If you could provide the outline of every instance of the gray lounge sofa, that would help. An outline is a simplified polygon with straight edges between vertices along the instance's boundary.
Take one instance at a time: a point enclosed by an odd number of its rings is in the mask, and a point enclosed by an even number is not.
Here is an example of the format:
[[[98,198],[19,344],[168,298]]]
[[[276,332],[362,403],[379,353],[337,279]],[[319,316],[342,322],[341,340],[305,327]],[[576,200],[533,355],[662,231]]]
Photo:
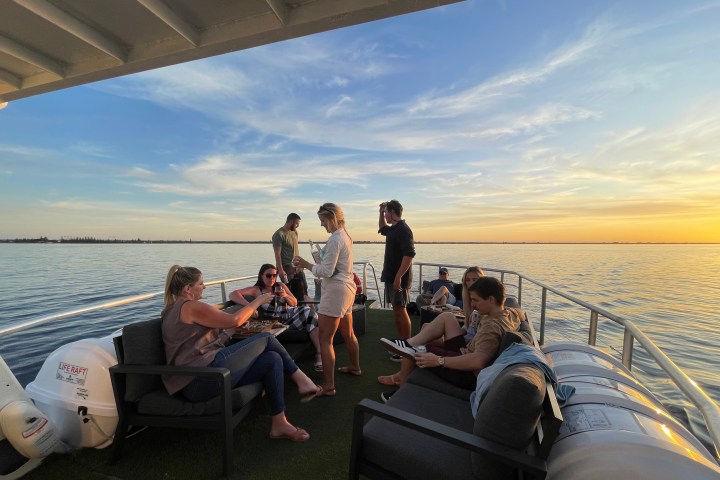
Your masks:
[[[498,376],[480,404],[476,418],[472,417],[469,399],[470,391],[452,385],[427,370],[415,369],[405,384],[384,405],[364,398],[355,408],[349,475],[352,480],[361,476],[376,479],[423,479],[432,478],[477,479],[545,478],[547,470],[546,460],[562,421],[562,416],[552,387],[535,365],[516,365],[507,368]],[[516,334],[506,334],[502,347],[523,339]]]

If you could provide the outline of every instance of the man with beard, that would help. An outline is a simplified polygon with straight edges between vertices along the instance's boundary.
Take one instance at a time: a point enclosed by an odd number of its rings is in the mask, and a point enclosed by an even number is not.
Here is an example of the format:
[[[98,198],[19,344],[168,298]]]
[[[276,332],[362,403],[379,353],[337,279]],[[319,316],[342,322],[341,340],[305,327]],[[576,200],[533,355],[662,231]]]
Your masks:
[[[306,278],[302,269],[295,269],[292,265],[292,259],[299,255],[297,227],[299,227],[301,218],[297,213],[291,213],[287,216],[286,223],[275,232],[272,237],[272,242],[278,274],[283,283],[288,284],[292,294],[299,300],[306,300],[308,290]]]

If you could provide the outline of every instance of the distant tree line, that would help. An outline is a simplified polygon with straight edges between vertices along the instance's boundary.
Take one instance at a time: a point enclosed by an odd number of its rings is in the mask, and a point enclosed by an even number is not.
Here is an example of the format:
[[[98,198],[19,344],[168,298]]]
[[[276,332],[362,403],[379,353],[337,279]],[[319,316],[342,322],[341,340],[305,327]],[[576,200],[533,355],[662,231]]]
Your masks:
[[[48,243],[52,241],[47,238],[48,237],[41,237],[37,238],[31,238],[13,239],[1,240],[2,242],[21,243]]]

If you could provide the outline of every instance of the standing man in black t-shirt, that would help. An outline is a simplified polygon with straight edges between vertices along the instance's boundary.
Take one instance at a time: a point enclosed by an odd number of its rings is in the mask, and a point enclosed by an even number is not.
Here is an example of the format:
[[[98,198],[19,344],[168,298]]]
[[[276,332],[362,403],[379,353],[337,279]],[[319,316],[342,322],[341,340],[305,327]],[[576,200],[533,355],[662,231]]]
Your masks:
[[[379,214],[379,233],[386,237],[384,260],[381,281],[385,282],[385,297],[392,305],[399,338],[404,339],[411,336],[411,321],[406,309],[408,303],[411,277],[411,269],[415,251],[413,233],[409,226],[401,219],[403,208],[398,200],[380,203]]]

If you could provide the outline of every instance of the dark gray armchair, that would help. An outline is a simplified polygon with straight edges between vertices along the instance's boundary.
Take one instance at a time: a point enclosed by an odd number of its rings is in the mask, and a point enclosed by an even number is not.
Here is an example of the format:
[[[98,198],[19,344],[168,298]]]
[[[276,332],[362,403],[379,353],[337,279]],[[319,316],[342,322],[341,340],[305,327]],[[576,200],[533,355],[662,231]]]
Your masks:
[[[224,436],[223,461],[223,474],[228,477],[233,471],[233,429],[247,414],[262,391],[262,383],[256,383],[231,389],[229,370],[224,368],[196,367],[178,367],[166,365],[160,318],[124,326],[122,336],[114,338],[118,365],[109,368],[119,419],[112,447],[111,462],[117,461],[121,455],[127,431],[130,426],[149,426],[216,430]],[[221,395],[204,402],[189,402],[180,394],[169,396],[160,378],[163,374],[202,376],[214,377],[221,385]],[[257,356],[248,351],[248,362]],[[265,346],[258,342],[258,356]]]

